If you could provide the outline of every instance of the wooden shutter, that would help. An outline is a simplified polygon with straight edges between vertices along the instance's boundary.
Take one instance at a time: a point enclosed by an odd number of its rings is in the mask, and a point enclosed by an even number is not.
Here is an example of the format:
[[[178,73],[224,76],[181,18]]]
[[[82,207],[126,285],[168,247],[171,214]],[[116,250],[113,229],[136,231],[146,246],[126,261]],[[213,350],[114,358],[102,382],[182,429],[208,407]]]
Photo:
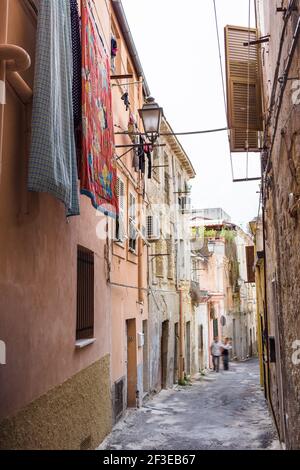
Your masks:
[[[76,333],[76,340],[91,338],[93,337],[94,327],[94,253],[82,247],[78,247],[77,260],[77,310]]]
[[[247,273],[248,283],[255,283],[255,276],[254,265],[255,259],[254,250],[254,246],[250,246],[246,247],[246,253]]]
[[[247,126],[249,130],[248,143],[249,150],[254,151],[258,149],[258,132],[263,130],[259,60],[258,45],[244,46],[249,40],[249,32],[248,28],[237,27],[233,26],[225,26],[225,33],[226,65],[227,87],[228,118],[229,128],[233,130],[231,134],[231,151],[243,151],[247,150]],[[257,41],[257,29],[250,29],[250,41]],[[249,94],[249,116],[248,113],[248,92]]]
[[[243,152],[247,151],[246,143],[247,141],[247,134],[246,129],[231,129],[230,132],[230,147],[232,152]],[[248,134],[248,151],[253,152],[259,152],[260,150],[259,133],[256,131],[250,130]]]

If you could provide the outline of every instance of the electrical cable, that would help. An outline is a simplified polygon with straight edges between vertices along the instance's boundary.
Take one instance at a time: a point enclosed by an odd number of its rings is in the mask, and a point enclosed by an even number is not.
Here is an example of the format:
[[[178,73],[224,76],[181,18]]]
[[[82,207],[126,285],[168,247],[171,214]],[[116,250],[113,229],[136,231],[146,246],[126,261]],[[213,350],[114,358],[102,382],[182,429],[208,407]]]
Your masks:
[[[233,159],[231,150],[230,145],[230,133],[228,120],[227,107],[226,93],[225,84],[225,80],[222,61],[221,47],[219,31],[218,12],[217,14],[216,0],[213,0],[214,10],[215,22],[217,38],[218,46],[219,58],[220,68],[222,83],[224,106],[225,113],[227,125],[228,139],[230,157],[231,167],[232,179],[234,182],[234,176]]]
[[[194,135],[201,134],[214,133],[228,131],[227,127],[223,128],[221,128],[205,130],[197,131],[177,132],[163,132],[158,135],[162,136],[173,136]],[[125,131],[123,132],[116,132],[115,135],[134,135],[138,136],[140,135],[144,136],[148,135],[146,133],[138,132],[131,132]]]

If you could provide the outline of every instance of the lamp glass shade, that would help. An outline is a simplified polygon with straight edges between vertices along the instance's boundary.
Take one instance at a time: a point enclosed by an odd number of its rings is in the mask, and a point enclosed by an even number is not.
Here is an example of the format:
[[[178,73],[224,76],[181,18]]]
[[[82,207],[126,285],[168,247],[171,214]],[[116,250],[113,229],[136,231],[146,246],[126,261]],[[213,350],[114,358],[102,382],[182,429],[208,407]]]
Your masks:
[[[150,102],[144,105],[142,109],[138,110],[143,122],[144,130],[147,135],[159,134],[162,114],[162,109],[155,103]]]

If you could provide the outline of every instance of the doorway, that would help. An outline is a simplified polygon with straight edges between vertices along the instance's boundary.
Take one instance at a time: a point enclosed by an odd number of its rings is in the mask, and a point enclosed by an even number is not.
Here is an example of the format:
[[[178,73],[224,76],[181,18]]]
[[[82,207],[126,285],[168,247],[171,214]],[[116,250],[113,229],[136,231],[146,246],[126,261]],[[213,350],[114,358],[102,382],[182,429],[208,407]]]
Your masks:
[[[190,341],[190,322],[187,322],[186,325],[186,355],[185,353],[186,361],[186,371],[187,375],[190,375],[191,373],[191,360]]]
[[[198,341],[199,363],[199,371],[201,371],[205,368],[204,361],[204,341],[203,330],[203,326],[202,324],[197,328],[199,328],[198,333]]]
[[[253,341],[252,334],[252,330],[250,327],[250,343],[249,352],[249,356],[252,357],[253,353]]]
[[[174,328],[174,379],[173,377],[174,384],[178,382],[178,378],[179,358],[179,323],[175,323]]]
[[[168,363],[167,365],[168,357],[168,348],[169,326],[169,321],[164,321],[162,324],[161,345],[161,388],[166,388],[167,386],[167,377]]]
[[[137,359],[136,328],[136,319],[131,319],[126,321],[127,345],[127,407],[136,407],[136,402],[137,380]]]
[[[147,320],[144,320],[143,323],[144,347],[143,345],[143,387],[144,395],[149,389],[149,378],[148,357],[148,324]]]

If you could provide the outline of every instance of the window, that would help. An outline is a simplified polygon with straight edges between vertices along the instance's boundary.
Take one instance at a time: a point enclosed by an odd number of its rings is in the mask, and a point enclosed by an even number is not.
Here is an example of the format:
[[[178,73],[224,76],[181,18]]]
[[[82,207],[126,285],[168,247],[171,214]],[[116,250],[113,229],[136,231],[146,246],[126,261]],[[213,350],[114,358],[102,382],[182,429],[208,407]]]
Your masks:
[[[136,199],[130,192],[129,199],[129,250],[135,253],[136,251],[137,230],[136,229]]]
[[[159,147],[155,147],[153,151],[153,176],[155,180],[159,183],[160,183],[160,168],[156,168],[160,165],[160,160]]]
[[[76,340],[92,338],[94,333],[94,253],[82,247],[78,247],[77,256],[77,309],[76,332]]]
[[[168,165],[164,167],[164,196],[165,204],[169,205],[170,201],[170,185],[169,166],[168,156],[165,152],[164,157],[164,165]]]
[[[157,255],[162,255],[165,253],[164,250],[164,245],[165,245],[163,240],[159,240],[155,245],[155,253],[157,256],[155,257],[156,265],[156,277],[164,277],[164,258],[163,256],[159,256]]]
[[[168,265],[168,271],[167,273],[168,279],[173,279],[174,275],[173,253],[173,240],[174,239],[170,238],[166,240],[167,247],[167,251],[168,257],[167,255]]]
[[[113,20],[112,21],[112,26],[111,39],[115,40],[117,44],[117,51],[115,57],[112,53],[111,56],[111,70],[112,74],[120,75],[122,72],[121,50],[121,41],[120,36],[118,32],[118,30]]]
[[[149,241],[154,240],[159,240],[160,238],[160,220],[159,216],[156,216],[150,215],[148,216],[147,217],[147,231],[146,236]]]
[[[219,335],[218,330],[218,319],[214,319],[213,322],[213,333],[214,337],[217,337]]]
[[[118,177],[117,178],[117,195],[119,207],[119,214],[116,220],[115,231],[115,240],[119,242],[123,243],[125,238],[125,233],[124,214],[125,192],[124,182]]]
[[[182,184],[182,180],[181,175],[182,174],[178,173],[177,180],[178,186],[177,190],[178,194],[178,203],[180,206],[181,208],[182,204],[182,195],[183,197],[182,190],[183,192]]]

